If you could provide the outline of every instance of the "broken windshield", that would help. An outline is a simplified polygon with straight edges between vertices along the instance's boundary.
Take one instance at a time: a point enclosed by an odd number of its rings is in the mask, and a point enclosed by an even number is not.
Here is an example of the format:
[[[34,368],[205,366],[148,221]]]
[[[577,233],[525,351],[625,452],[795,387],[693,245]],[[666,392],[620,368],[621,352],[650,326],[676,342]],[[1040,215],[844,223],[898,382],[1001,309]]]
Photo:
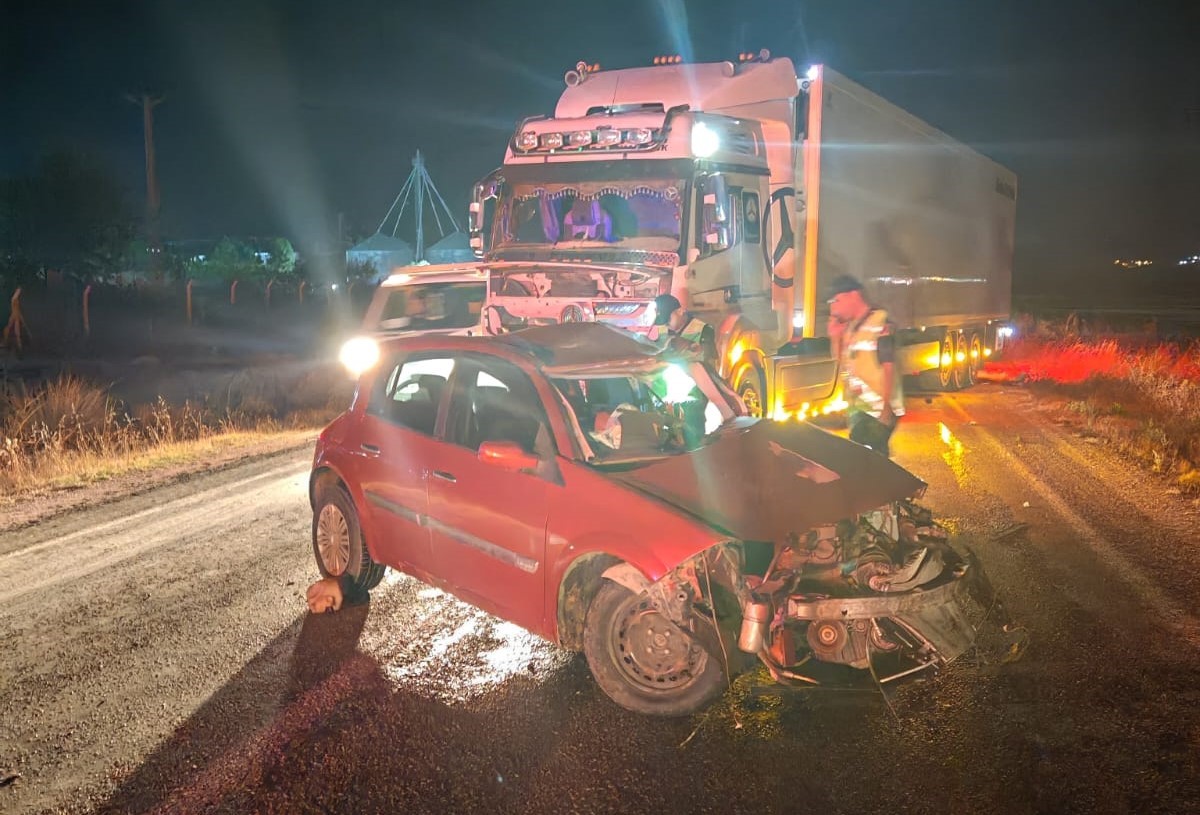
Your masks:
[[[680,361],[662,365],[651,372],[611,372],[553,378],[553,383],[571,410],[590,451],[599,461],[659,456],[688,452],[699,448],[725,423],[741,413],[735,397],[719,386],[706,367],[697,362]]]
[[[498,223],[498,235],[502,244],[610,245],[632,248],[677,250],[680,242],[684,183],[674,180],[639,180],[635,181],[576,182],[554,184],[515,184],[502,207]]]

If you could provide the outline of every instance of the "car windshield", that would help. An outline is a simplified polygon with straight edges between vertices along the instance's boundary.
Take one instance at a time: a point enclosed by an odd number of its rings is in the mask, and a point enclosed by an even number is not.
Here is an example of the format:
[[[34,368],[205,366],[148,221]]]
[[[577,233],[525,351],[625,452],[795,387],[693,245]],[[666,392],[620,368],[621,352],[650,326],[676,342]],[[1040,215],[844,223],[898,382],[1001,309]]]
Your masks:
[[[581,183],[539,184],[535,183],[515,184],[506,199],[498,218],[499,244],[553,244],[559,246],[588,245],[613,245],[625,248],[678,250],[681,232],[681,212],[684,184],[674,180],[631,180]]]
[[[412,331],[468,328],[479,324],[483,302],[486,298],[486,282],[435,283],[431,282],[398,287],[389,292],[380,318],[379,329],[387,331]]]
[[[733,395],[721,386],[709,370],[699,362],[678,361],[661,365],[649,372],[588,374],[559,377],[552,380],[576,419],[582,437],[595,460],[604,461],[662,456],[689,452],[703,446],[725,423],[744,412]]]

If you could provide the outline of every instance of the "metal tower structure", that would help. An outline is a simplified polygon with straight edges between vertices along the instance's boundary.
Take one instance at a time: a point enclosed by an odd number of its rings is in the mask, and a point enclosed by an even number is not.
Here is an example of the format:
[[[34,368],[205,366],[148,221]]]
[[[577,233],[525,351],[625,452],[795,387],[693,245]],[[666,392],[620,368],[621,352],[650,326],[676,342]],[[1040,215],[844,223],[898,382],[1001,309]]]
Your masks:
[[[437,190],[425,167],[423,156],[419,149],[412,161],[413,168],[411,172],[377,230],[377,234],[382,234],[389,223],[393,224],[389,235],[395,238],[410,198],[414,199],[416,226],[415,261],[420,263],[424,258],[424,211],[427,198],[434,216],[440,236],[446,236],[439,213],[439,205],[455,232],[460,231],[458,225],[445,201]]]

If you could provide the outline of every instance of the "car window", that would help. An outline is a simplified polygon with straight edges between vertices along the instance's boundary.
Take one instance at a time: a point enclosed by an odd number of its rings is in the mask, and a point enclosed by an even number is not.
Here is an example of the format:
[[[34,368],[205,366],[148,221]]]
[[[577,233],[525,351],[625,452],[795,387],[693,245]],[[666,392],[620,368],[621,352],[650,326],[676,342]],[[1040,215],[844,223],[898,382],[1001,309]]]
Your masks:
[[[516,366],[499,359],[472,359],[463,361],[450,402],[446,433],[446,440],[476,451],[484,441],[507,441],[516,443],[529,452],[545,452],[545,446],[550,444],[549,427],[541,401],[529,377]]]
[[[486,296],[486,282],[467,282],[463,283],[433,283],[415,284],[390,290],[379,317],[379,328],[383,330],[403,330],[414,331],[469,328],[479,324],[483,302]]]
[[[387,421],[430,435],[434,434],[439,407],[455,364],[453,357],[434,356],[414,359],[410,358],[395,360],[387,376],[381,378],[369,402],[368,411]]]

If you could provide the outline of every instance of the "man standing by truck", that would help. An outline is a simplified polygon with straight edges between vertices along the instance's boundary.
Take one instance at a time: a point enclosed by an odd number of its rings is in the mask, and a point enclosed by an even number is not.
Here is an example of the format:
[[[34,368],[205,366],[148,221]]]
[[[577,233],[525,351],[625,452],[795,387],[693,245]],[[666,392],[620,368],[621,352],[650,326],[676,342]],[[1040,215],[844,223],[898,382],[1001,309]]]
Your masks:
[[[655,342],[664,348],[672,343],[700,351],[703,360],[715,369],[719,366],[715,340],[715,330],[702,320],[693,316],[683,308],[679,300],[671,294],[664,294],[655,298],[655,327],[658,332]]]
[[[834,280],[831,288],[829,332],[834,351],[839,358],[843,387],[843,397],[848,403],[849,438],[885,456],[889,457],[889,441],[899,419],[905,413],[900,379],[895,370],[895,342],[894,329],[885,310],[873,307],[865,298],[862,284],[852,276],[842,275]]]

